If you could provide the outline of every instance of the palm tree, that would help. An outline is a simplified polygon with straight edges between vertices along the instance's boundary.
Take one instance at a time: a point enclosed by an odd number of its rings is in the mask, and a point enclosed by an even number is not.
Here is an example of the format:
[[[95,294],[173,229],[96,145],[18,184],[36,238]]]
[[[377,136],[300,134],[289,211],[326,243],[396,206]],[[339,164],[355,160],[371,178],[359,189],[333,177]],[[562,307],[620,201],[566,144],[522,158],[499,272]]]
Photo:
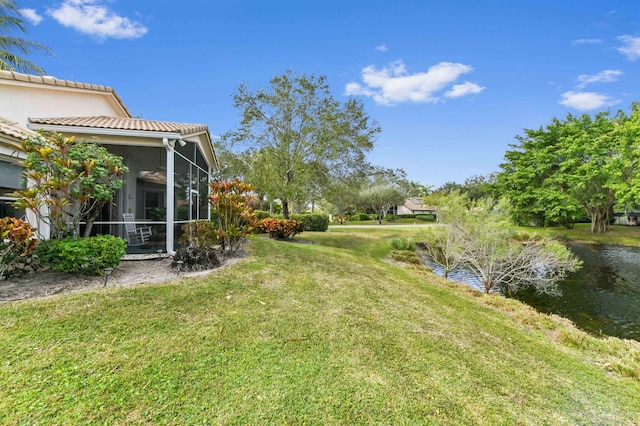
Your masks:
[[[27,32],[20,9],[16,6],[14,0],[0,0],[0,70],[18,71],[23,72],[40,74],[44,74],[44,70],[32,62],[19,55],[27,55],[33,50],[39,51],[52,56],[52,50],[43,44],[18,37],[6,35],[12,31],[18,30],[26,34]]]

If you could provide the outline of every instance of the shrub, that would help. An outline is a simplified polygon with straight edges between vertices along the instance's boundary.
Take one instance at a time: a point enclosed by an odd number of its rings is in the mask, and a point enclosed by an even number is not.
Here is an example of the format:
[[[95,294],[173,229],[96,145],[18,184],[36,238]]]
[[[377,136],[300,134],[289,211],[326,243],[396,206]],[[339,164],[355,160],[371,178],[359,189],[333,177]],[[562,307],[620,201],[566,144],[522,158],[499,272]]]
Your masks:
[[[416,251],[416,243],[409,238],[402,237],[400,238],[396,238],[392,239],[390,243],[393,250],[397,250],[404,251]]]
[[[365,213],[359,212],[360,213],[356,213],[352,216],[352,220],[359,221],[366,221],[371,220],[371,219],[370,215]]]
[[[26,273],[30,270],[34,269],[34,262],[33,253],[38,243],[31,227],[28,223],[20,219],[5,217],[0,220],[0,278],[5,278],[13,275]]]
[[[190,246],[188,247],[183,247],[178,249],[173,259],[171,266],[179,271],[195,271],[211,269],[220,266],[220,262],[217,257],[214,248]]]
[[[291,215],[291,219],[294,219],[302,222],[305,231],[310,231],[323,232],[327,230],[329,225],[329,219],[328,215],[318,214],[295,214]]]
[[[392,222],[396,220],[397,219],[397,215],[393,214],[387,214],[385,217],[386,220],[390,222]]]
[[[431,214],[417,214],[416,216],[415,214],[415,219],[420,221],[431,222],[435,222],[436,220],[436,216]]]
[[[180,245],[198,248],[211,248],[216,245],[218,240],[216,227],[211,222],[204,220],[199,220],[187,223],[182,226],[183,233],[180,239]]]
[[[261,210],[255,210],[256,218],[259,220],[265,219],[273,216],[267,211]]]
[[[423,265],[423,261],[417,253],[403,250],[393,250],[390,255],[392,259],[401,262],[416,265]]]
[[[254,189],[253,186],[238,179],[228,180],[223,180],[210,182],[211,193],[209,196],[209,201],[218,218],[217,223],[217,238],[222,244],[224,249],[233,254],[239,249],[249,235],[253,234],[257,224],[256,216],[253,210],[249,205],[251,198],[250,192]]]
[[[110,235],[103,235],[94,237],[80,238],[68,238],[57,240],[48,240],[38,246],[37,254],[43,265],[57,271],[87,275],[100,275],[104,273],[104,269],[116,267],[125,253],[126,242],[121,238]]]
[[[270,238],[283,240],[286,239],[293,239],[294,236],[304,231],[303,223],[294,219],[285,220],[287,219],[268,218],[262,220],[260,224],[260,228],[269,234]]]

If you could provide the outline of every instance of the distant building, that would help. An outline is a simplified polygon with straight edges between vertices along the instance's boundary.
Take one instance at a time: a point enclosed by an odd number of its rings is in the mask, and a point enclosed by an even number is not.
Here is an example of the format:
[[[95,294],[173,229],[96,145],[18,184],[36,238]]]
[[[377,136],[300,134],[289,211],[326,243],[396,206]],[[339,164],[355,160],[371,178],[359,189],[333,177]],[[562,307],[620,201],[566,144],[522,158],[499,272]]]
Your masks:
[[[425,205],[420,197],[412,197],[406,199],[403,205],[398,205],[396,208],[394,213],[398,215],[413,214],[436,214],[436,208],[432,206]]]

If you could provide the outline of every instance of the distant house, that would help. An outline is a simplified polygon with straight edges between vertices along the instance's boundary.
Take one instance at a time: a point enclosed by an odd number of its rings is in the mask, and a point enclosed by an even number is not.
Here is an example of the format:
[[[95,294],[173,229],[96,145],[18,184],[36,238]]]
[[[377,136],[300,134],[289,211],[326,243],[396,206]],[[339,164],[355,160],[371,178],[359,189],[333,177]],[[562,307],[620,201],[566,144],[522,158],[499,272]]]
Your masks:
[[[418,197],[412,197],[406,199],[403,205],[398,205],[396,208],[396,215],[413,214],[436,214],[436,210],[434,206],[429,206],[424,204],[422,199]]]
[[[154,251],[161,250],[171,253],[175,250],[182,224],[193,220],[209,218],[208,185],[211,176],[219,166],[207,125],[148,120],[134,118],[115,91],[110,87],[0,70],[0,216],[25,214],[14,211],[10,204],[12,199],[8,194],[22,187],[20,160],[24,155],[21,150],[20,141],[40,129],[58,132],[67,137],[75,136],[77,140],[95,141],[106,147],[109,152],[121,156],[129,169],[124,187],[119,190],[112,205],[105,207],[94,227],[98,233],[124,236],[124,213],[133,214],[136,224],[151,226],[154,231],[150,243]],[[45,223],[33,223],[42,237],[47,238],[49,231]],[[32,223],[36,220],[26,212],[27,217]]]

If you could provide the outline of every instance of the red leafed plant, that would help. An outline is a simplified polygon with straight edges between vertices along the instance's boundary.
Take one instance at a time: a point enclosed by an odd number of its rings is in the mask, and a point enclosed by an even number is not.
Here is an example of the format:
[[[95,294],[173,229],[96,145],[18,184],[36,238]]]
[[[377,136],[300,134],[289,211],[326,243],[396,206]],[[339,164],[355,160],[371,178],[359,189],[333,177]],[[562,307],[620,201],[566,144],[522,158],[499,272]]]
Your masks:
[[[286,239],[293,239],[294,236],[304,231],[304,226],[302,222],[292,219],[284,220],[286,219],[266,218],[260,222],[260,228],[264,231],[269,234],[270,238],[283,240]]]
[[[20,219],[10,217],[0,218],[0,277],[4,277],[21,272],[26,272],[25,268],[20,267],[21,264],[28,265],[30,256],[38,243],[31,227],[28,223]]]
[[[217,217],[217,238],[222,244],[224,249],[226,249],[232,254],[236,252],[249,235],[253,233],[257,225],[257,221],[255,213],[249,204],[251,200],[251,192],[254,188],[249,184],[238,179],[231,180],[221,180],[210,182],[211,193],[209,196],[209,200]]]

